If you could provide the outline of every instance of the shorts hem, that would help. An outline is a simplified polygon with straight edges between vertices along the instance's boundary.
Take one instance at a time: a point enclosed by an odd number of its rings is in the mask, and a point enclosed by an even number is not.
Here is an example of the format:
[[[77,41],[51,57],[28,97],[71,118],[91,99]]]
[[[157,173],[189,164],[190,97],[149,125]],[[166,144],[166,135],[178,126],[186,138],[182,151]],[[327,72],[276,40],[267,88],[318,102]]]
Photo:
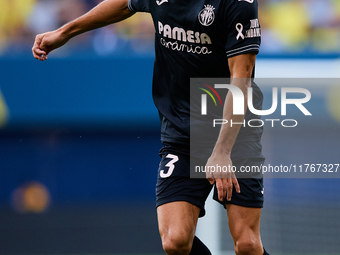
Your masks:
[[[223,205],[224,208],[226,208],[226,204],[232,204],[244,207],[251,208],[263,208],[263,201],[247,201],[243,200],[227,201],[220,202],[222,201],[216,200],[215,198],[213,199]]]

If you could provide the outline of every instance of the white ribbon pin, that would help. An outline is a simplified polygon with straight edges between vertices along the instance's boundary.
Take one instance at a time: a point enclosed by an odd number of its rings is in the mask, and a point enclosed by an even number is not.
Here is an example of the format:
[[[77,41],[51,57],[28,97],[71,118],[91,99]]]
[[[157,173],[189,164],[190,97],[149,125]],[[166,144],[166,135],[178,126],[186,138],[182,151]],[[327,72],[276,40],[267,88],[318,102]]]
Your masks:
[[[244,39],[245,37],[243,34],[243,25],[241,23],[237,23],[236,25],[236,29],[238,33],[238,35],[236,37],[237,40],[240,38]]]

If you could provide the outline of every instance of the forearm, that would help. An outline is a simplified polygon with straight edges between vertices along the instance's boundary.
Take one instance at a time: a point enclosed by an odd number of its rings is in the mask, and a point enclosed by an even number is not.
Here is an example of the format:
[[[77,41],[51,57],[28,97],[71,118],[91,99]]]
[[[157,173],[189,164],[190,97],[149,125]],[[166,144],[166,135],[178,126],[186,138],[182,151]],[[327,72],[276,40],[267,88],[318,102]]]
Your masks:
[[[233,115],[233,95],[229,91],[225,100],[223,112],[223,119],[226,120],[228,124],[222,125],[214,150],[215,153],[226,154],[230,155],[234,144],[240,129],[244,120],[245,114],[239,115]],[[231,79],[231,84],[237,87],[242,90],[244,97],[244,109],[247,109],[247,102],[248,98],[247,93],[247,89],[251,84],[251,78],[239,78],[235,77]]]
[[[240,129],[243,124],[244,119],[246,110],[247,109],[248,93],[247,94],[248,89],[251,85],[251,77],[255,62],[256,56],[251,54],[247,54],[245,55],[241,55],[229,60],[229,64],[231,73],[231,84],[239,88],[242,92],[244,96],[244,111],[242,115],[233,115],[233,94],[229,91],[225,100],[223,112],[223,119],[228,120],[227,124],[221,126],[221,129],[214,149],[214,153],[222,154],[226,154],[230,155],[234,144]]]
[[[130,12],[127,6],[127,0],[107,0],[102,2],[88,12],[82,16],[66,24],[58,29],[63,36],[68,39],[85,32],[99,28],[110,24],[115,23],[130,17],[133,13]]]

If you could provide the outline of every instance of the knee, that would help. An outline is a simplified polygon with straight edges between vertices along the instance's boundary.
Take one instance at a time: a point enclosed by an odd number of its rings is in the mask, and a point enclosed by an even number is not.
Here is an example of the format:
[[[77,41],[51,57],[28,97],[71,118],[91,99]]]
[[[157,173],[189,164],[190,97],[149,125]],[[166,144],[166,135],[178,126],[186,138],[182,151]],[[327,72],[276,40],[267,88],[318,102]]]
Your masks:
[[[260,254],[262,255],[264,253],[261,253],[262,249],[262,246],[260,241],[255,239],[256,238],[243,238],[245,239],[241,239],[235,242],[235,253],[238,255],[255,255]]]
[[[162,236],[162,245],[165,252],[169,255],[174,255],[172,254],[181,255],[187,255],[190,253],[192,244],[187,236],[183,233],[178,233],[174,234],[166,234]]]

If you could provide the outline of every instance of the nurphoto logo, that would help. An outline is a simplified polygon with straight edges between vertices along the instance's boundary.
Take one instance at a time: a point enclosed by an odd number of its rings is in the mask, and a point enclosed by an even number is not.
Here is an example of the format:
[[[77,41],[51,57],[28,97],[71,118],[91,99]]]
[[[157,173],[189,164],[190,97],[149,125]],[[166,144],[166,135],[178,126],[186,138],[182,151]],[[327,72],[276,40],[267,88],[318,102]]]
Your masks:
[[[245,98],[241,89],[235,85],[229,84],[214,84],[214,87],[204,84],[206,88],[198,87],[206,94],[201,94],[201,115],[208,115],[208,110],[207,95],[209,95],[217,107],[216,97],[219,101],[222,107],[223,105],[221,99],[217,91],[219,89],[229,90],[232,95],[233,101],[233,115],[245,115]],[[306,103],[310,101],[311,97],[310,91],[304,88],[294,87],[282,87],[280,90],[281,116],[287,116],[287,105],[294,105],[306,116],[310,116],[312,115],[304,105]],[[265,122],[269,122],[273,128],[276,122],[280,122],[283,127],[296,127],[298,124],[297,120],[293,119],[259,119],[253,119],[241,122],[235,122],[221,118],[222,119],[213,119],[213,126],[229,124],[232,126],[238,124],[250,127],[262,127]],[[247,100],[247,106],[250,112],[259,116],[267,116],[272,114],[277,110],[279,102],[279,87],[272,87],[272,106],[268,109],[255,109],[253,101],[253,88],[249,87],[247,90],[248,95]],[[288,98],[288,95],[293,95],[291,94],[300,95],[296,98]]]

